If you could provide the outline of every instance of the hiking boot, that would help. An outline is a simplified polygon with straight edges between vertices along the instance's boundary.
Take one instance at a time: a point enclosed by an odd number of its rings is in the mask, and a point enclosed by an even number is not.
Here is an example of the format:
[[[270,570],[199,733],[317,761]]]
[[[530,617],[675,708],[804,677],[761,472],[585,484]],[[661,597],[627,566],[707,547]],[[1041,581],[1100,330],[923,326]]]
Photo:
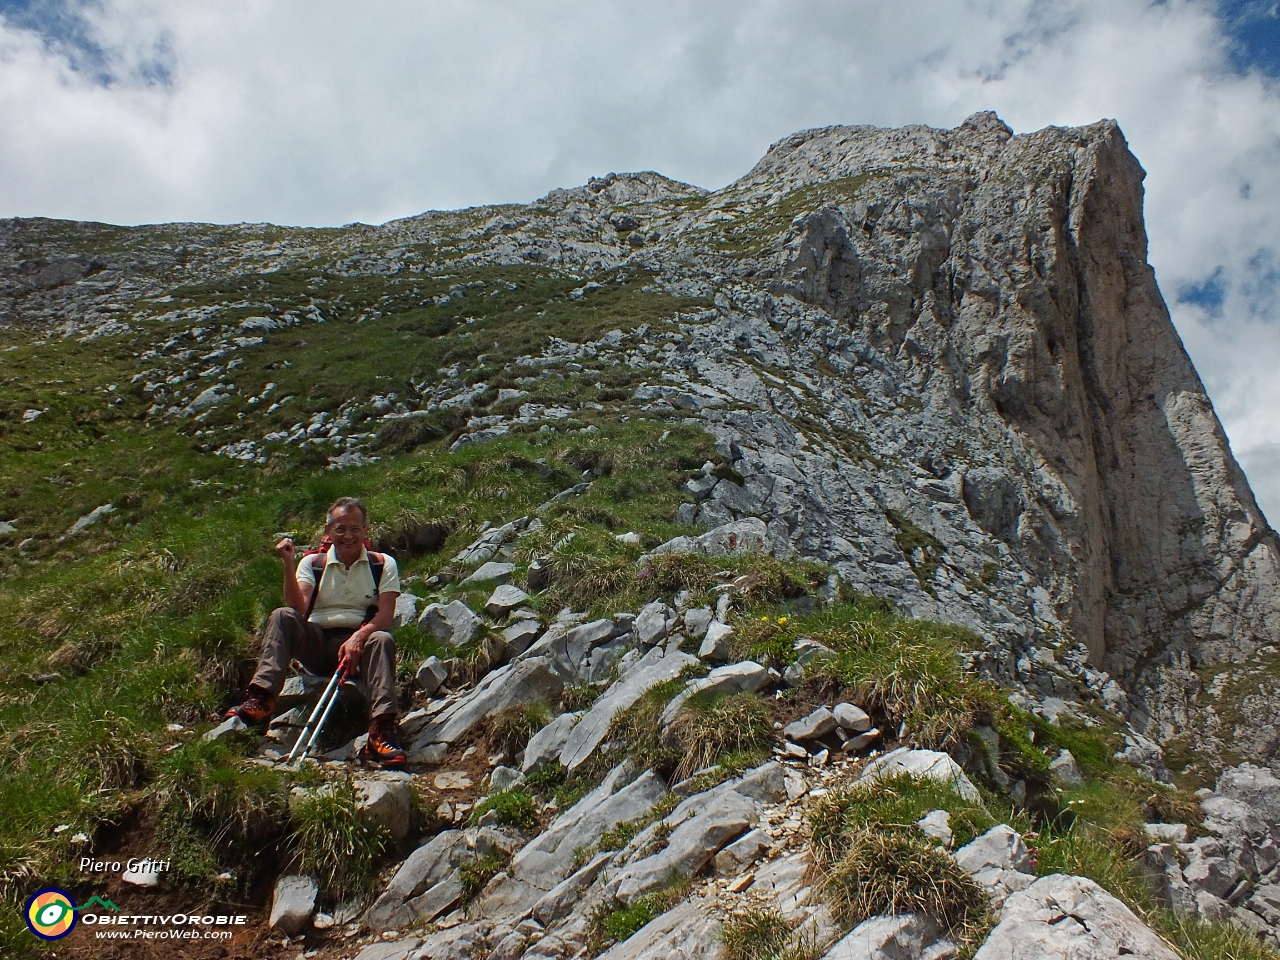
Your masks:
[[[236,716],[249,726],[256,726],[265,725],[273,715],[276,698],[268,692],[254,688],[250,688],[249,695],[243,703],[227,711],[226,717]]]
[[[406,760],[406,755],[400,744],[400,738],[397,719],[391,716],[382,716],[374,719],[369,728],[368,740],[361,752],[362,760],[390,768],[404,767]]]

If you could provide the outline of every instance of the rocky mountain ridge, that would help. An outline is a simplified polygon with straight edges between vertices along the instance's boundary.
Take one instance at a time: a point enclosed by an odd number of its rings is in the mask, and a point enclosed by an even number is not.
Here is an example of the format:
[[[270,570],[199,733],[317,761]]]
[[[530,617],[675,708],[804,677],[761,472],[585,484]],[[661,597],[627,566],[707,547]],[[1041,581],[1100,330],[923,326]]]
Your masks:
[[[572,368],[583,355],[653,373],[635,397],[653,413],[685,412],[714,433],[747,482],[730,504],[727,484],[694,517],[705,524],[758,513],[799,554],[833,562],[847,583],[890,597],[917,613],[971,625],[990,635],[994,667],[1012,679],[1034,650],[1083,643],[1091,666],[1120,678],[1144,732],[1164,740],[1194,731],[1194,740],[1264,761],[1276,750],[1275,722],[1239,724],[1231,711],[1207,718],[1200,705],[1206,689],[1263,682],[1250,714],[1274,691],[1274,641],[1280,630],[1280,545],[1257,506],[1166,312],[1145,256],[1140,169],[1113,123],[1015,136],[995,116],[981,113],[953,131],[835,127],[781,140],[746,177],[712,194],[649,174],[609,176],[529,205],[425,215],[385,225],[328,230],[180,225],[141,229],[10,220],[3,232],[5,325],[83,338],[125,335],[140,317],[191,329],[141,352],[140,374],[149,392],[179,379],[218,377],[221,357],[256,347],[263,332],[325,318],[315,301],[226,301],[198,309],[164,310],[164,294],[175,286],[314,263],[343,276],[413,279],[469,266],[541,264],[571,276],[643,270],[662,291],[714,300],[656,343],[646,330],[618,332],[633,342],[560,343],[519,361],[534,371]],[[469,404],[465,370],[433,371],[394,400],[401,414]],[[314,421],[217,446],[236,455],[317,432]],[[228,394],[215,381],[182,404],[155,404],[152,418],[196,415]],[[519,415],[470,430],[476,438],[531,417]],[[599,286],[589,281],[569,293],[586,308]],[[215,333],[214,318],[234,313],[240,321]],[[460,299],[470,291],[460,285],[432,299]],[[1240,679],[1240,664],[1266,662]],[[376,305],[356,319],[376,322]]]
[[[535,201],[332,229],[178,224],[135,228],[29,220],[0,222],[0,306],[6,442],[36,466],[13,481],[0,536],[5,573],[25,577],[111,551],[164,507],[291,477],[310,490],[401,462],[412,481],[469,491],[466,503],[404,495],[379,547],[430,561],[408,578],[398,623],[439,645],[440,654],[406,666],[410,773],[372,776],[351,767],[358,740],[331,751],[312,786],[294,786],[289,812],[351,796],[367,829],[401,844],[367,902],[339,903],[311,873],[281,875],[268,925],[338,956],[358,943],[361,960],[458,957],[824,956],[1016,956],[1051,942],[1098,955],[1172,956],[1133,908],[1140,895],[1070,874],[1085,863],[1054,848],[1067,870],[1043,877],[1021,836],[1070,846],[1074,804],[1129,804],[1110,834],[1173,917],[1233,923],[1272,941],[1279,916],[1274,764],[1280,740],[1280,542],[1257,507],[1146,265],[1140,168],[1113,122],[1015,136],[994,114],[977,114],[955,129],[832,127],[783,139],[743,179],[712,193],[650,173],[609,175]],[[870,917],[838,882],[870,843],[899,844],[896,862],[926,861],[955,885],[941,903],[877,901]],[[151,449],[195,458],[151,493],[76,471],[77,450],[107,444],[127,425],[140,460],[133,479],[164,471]],[[677,465],[680,501],[642,529],[623,526],[623,503],[672,495],[653,479],[626,481],[646,457]],[[96,637],[56,647],[21,695],[32,702],[111,648]],[[749,732],[742,751],[702,754],[680,725],[706,713]],[[273,765],[305,718],[292,702],[245,764]],[[185,560],[167,547],[121,554],[119,576],[139,562],[180,577]],[[213,749],[243,733],[233,722],[197,739],[178,722],[170,750]],[[515,517],[502,505],[523,496],[503,470],[555,485]],[[44,641],[63,637],[57,617],[27,610],[18,624]],[[864,822],[885,791],[931,805]],[[1045,922],[1046,904],[1070,901],[1079,930]],[[769,951],[732,953],[748,917]],[[102,376],[88,387],[54,376],[53,362]],[[234,679],[234,668],[201,649],[207,676]],[[519,721],[525,743],[498,747],[496,729]],[[863,648],[884,640],[899,659],[886,667]],[[699,456],[663,451],[710,436]],[[632,589],[642,602],[595,609]],[[197,582],[181,602],[217,593]]]

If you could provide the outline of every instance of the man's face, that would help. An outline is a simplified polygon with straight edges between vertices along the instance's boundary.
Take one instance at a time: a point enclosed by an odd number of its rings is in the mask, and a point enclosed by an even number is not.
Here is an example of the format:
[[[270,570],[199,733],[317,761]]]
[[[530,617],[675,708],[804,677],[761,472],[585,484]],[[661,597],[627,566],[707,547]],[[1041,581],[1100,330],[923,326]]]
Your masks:
[[[357,546],[365,539],[366,524],[361,512],[355,508],[341,508],[333,512],[332,518],[326,526],[326,532],[331,540],[340,547],[352,547]]]

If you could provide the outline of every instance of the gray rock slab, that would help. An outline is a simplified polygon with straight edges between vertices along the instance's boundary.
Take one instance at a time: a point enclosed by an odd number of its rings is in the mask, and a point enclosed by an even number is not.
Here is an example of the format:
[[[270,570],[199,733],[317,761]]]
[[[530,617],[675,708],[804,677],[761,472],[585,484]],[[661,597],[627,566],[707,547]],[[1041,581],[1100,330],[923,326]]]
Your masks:
[[[1186,824],[1144,823],[1144,830],[1151,839],[1171,843],[1183,843],[1187,841],[1188,829]]]
[[[917,777],[926,777],[952,786],[963,798],[976,802],[981,802],[980,794],[957,763],[946,753],[900,747],[871,762],[864,770],[859,780],[869,782],[891,777],[904,773]]]
[[[875,917],[863,922],[835,944],[823,955],[822,960],[917,960],[937,938],[937,926],[925,916],[906,914],[900,915]]]
[[[689,609],[685,611],[683,620],[685,632],[690,638],[700,639],[704,636],[714,617],[711,609],[703,607]]]
[[[206,732],[203,739],[210,742],[245,733],[249,728],[237,715],[228,718],[216,727]]]
[[[407,960],[423,941],[419,937],[413,936],[389,942],[380,942],[369,945],[356,955],[355,960]]]
[[[494,591],[485,604],[485,611],[488,615],[498,618],[504,617],[529,599],[529,595],[523,590],[511,584],[501,584]]]
[[[648,770],[630,782],[620,786],[629,774],[629,764],[623,764],[610,772],[603,783],[555,820],[550,827],[520,850],[507,869],[512,876],[546,892],[569,875],[576,849],[589,848],[607,830],[642,817],[667,793],[667,786],[662,777]]]
[[[999,906],[1009,894],[1029,887],[1034,880],[1029,853],[1020,835],[1008,826],[1001,823],[955,852],[952,857],[991,897],[995,906]]]
[[[375,779],[361,779],[354,782],[357,795],[357,807],[364,825],[374,829],[385,829],[397,843],[407,837],[411,824],[411,812],[413,793],[411,776],[407,773]]]
[[[502,561],[486,561],[472,573],[461,581],[462,584],[478,584],[491,582],[506,583],[514,573],[516,567],[513,563]]]
[[[1076,785],[1084,782],[1084,778],[1073,755],[1067,749],[1062,749],[1054,760],[1049,763],[1050,774],[1063,783],[1069,785]]]
[[[406,906],[412,917],[412,922],[420,924],[429,922],[459,903],[463,892],[460,869],[455,869],[449,876],[430,887],[420,895],[408,901]]]
[[[579,712],[562,714],[532,735],[525,749],[524,757],[521,767],[524,772],[535,770],[558,758],[568,740],[570,731],[583,714]]]
[[[420,598],[410,593],[404,592],[397,596],[393,621],[393,626],[399,627],[416,622],[418,605]]]
[[[835,732],[837,724],[831,710],[825,707],[819,707],[807,716],[786,725],[783,729],[784,736],[793,741],[798,742],[816,740]]]
[[[731,651],[730,642],[733,632],[733,628],[723,623],[713,622],[708,627],[699,648],[698,656],[702,659],[715,662],[723,662],[729,659]]]
[[[846,702],[842,702],[835,705],[832,709],[833,716],[839,727],[845,730],[860,733],[869,730],[872,725],[871,717],[860,708],[855,705]]]
[[[460,830],[446,830],[416,849],[401,865],[363,920],[370,928],[376,931],[401,927],[414,919],[414,913],[406,906],[406,902],[446,879],[469,854],[465,835]]]
[[[543,639],[547,641],[547,654],[554,670],[569,684],[586,683],[591,670],[591,652],[609,640],[615,634],[615,623],[610,617],[566,628],[562,626],[549,629]]]
[[[714,863],[717,873],[723,876],[736,876],[772,848],[772,840],[764,830],[754,828],[728,845],[715,856]]]
[[[740,553],[767,554],[772,552],[773,543],[765,521],[752,517],[722,524],[697,537],[678,537],[661,545],[653,550],[651,556],[666,553],[703,553],[711,555],[723,555]]]
[[[632,626],[632,630],[641,649],[647,649],[661,642],[666,636],[675,616],[674,611],[663,602],[655,600],[646,605],[638,614]]]
[[[502,630],[502,636],[512,653],[513,658],[526,652],[542,632],[542,627],[539,621],[531,619],[522,619]]]
[[[669,882],[673,876],[684,877],[692,876],[704,867],[720,850],[752,828],[757,820],[757,804],[732,790],[721,794],[696,816],[687,818],[670,833],[666,847],[657,853],[626,865],[608,887],[609,893],[628,906],[641,896]]]
[[[454,600],[447,604],[433,603],[426,606],[416,625],[420,631],[428,632],[439,641],[447,645],[457,647],[469,642],[475,635],[483,622],[462,600]]]
[[[531,916],[541,924],[548,925],[566,916],[574,910],[586,889],[592,885],[615,855],[615,851],[606,851],[597,854],[586,864],[554,887],[540,898],[531,909]]]
[[[1268,769],[1249,763],[1244,763],[1223,772],[1218,781],[1216,792],[1226,797],[1243,802],[1254,808],[1260,817],[1270,826],[1280,825],[1280,780]]]
[[[513,706],[526,706],[540,700],[554,701],[560,697],[564,684],[552,670],[545,659],[535,658],[507,665],[487,674],[473,691],[436,715],[414,739],[410,749],[416,751],[433,744],[450,744],[459,742],[481,719]]]
[[[700,694],[710,697],[724,696],[744,692],[756,692],[767,686],[770,678],[766,668],[752,661],[744,661],[714,669],[705,677],[690,680],[682,691],[676,695],[663,711],[660,721],[664,727],[669,726],[681,712],[685,703],[693,696]]]
[[[953,833],[949,825],[949,813],[944,810],[933,810],[917,821],[917,825],[925,834],[938,840],[942,846],[949,849],[952,845],[954,840]]]
[[[434,695],[448,679],[449,673],[448,668],[440,658],[433,655],[425,659],[421,664],[415,676],[415,681],[418,687],[428,696]]]
[[[1072,960],[1119,960],[1121,956],[1136,960],[1178,960],[1178,955],[1119,900],[1088,879],[1059,874],[1038,879],[1025,890],[1012,894],[1004,904],[999,922],[975,956],[975,960],[1026,960],[1030,958],[1060,958]]]
[[[295,936],[305,928],[315,908],[319,890],[318,885],[314,879],[308,876],[291,875],[280,878],[275,885],[272,907],[269,919],[269,927],[278,929],[290,936]]]
[[[587,759],[605,737],[614,717],[633,704],[652,687],[675,678],[688,666],[700,663],[697,659],[677,650],[667,651],[660,647],[654,647],[623,677],[610,686],[572,730],[560,757],[561,764],[571,771]]]

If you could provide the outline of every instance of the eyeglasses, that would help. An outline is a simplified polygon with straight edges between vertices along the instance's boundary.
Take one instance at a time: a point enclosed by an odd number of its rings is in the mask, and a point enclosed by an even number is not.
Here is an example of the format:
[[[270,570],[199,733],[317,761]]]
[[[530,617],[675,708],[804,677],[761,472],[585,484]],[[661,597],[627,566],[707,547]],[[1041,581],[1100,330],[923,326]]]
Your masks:
[[[349,533],[357,534],[365,530],[367,526],[361,525],[348,526],[344,525],[336,525],[330,527],[331,532],[336,535],[341,536],[345,535]]]

